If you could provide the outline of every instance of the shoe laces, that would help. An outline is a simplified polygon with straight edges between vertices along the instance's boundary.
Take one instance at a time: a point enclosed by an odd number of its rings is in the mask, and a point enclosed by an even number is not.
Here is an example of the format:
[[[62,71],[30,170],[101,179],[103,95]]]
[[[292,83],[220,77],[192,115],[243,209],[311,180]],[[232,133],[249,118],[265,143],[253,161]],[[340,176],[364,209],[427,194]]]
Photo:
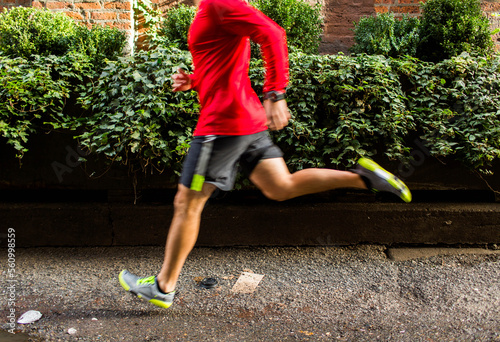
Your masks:
[[[152,276],[148,277],[142,278],[137,281],[138,284],[141,285],[147,284],[152,285],[155,283],[155,276]]]

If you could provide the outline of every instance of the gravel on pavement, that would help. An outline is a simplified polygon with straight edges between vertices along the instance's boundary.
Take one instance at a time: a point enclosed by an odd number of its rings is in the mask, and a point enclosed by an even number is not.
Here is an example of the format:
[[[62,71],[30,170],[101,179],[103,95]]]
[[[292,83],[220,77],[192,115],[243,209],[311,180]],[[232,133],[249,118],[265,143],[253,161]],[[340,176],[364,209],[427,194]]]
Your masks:
[[[154,275],[159,271],[163,257],[163,247],[59,248],[16,248],[14,265],[8,263],[7,249],[0,249],[1,278],[0,317],[0,341],[270,341],[500,341],[500,253],[439,253],[435,255],[396,260],[389,259],[388,247],[375,245],[358,245],[346,247],[195,248],[189,257],[179,280],[178,293],[171,308],[161,309],[126,293],[118,283],[117,276],[123,268],[142,276]],[[29,310],[41,311],[42,318],[30,324],[15,324],[15,335],[9,333],[9,299],[17,317]],[[247,293],[236,292],[232,289],[242,274],[255,273],[257,281]],[[217,279],[216,288],[207,289],[198,285],[206,277]],[[8,265],[15,267],[15,283],[9,278]]]

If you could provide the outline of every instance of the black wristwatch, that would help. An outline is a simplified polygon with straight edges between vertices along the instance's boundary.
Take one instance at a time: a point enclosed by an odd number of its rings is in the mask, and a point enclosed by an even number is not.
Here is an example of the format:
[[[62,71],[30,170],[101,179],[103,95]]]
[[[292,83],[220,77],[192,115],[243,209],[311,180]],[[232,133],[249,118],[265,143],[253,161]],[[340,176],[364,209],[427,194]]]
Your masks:
[[[272,102],[276,102],[282,100],[286,98],[286,93],[282,92],[274,91],[269,91],[264,94],[264,99],[268,99],[272,101]]]

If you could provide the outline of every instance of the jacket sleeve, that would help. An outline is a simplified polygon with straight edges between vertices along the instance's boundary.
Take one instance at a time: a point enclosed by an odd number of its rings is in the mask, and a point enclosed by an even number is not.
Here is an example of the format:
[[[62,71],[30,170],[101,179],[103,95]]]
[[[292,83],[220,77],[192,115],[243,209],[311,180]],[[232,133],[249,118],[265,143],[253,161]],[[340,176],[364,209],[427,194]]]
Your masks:
[[[197,90],[197,84],[196,79],[197,81],[196,74],[194,71],[193,73],[189,74],[189,78],[191,79],[191,89],[196,90]]]
[[[263,91],[285,91],[289,79],[288,68],[288,55],[286,37],[285,31],[273,21],[262,13],[242,0],[209,0],[209,9],[211,17],[226,31],[239,36],[248,37],[261,46],[263,56],[266,69],[266,76]]]

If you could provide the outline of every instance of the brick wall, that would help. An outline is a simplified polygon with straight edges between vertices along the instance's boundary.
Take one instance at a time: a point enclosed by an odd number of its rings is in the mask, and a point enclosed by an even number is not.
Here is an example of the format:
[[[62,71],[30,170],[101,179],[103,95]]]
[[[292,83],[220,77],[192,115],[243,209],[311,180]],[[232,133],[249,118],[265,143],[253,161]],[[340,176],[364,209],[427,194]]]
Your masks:
[[[374,13],[374,7],[373,0],[324,0],[323,9],[325,21],[324,33],[320,47],[320,51],[323,53],[347,52],[347,50],[353,43],[353,34],[352,30],[354,21],[358,21],[363,16],[367,16]]]
[[[324,33],[320,49],[321,53],[347,52],[349,47],[353,44],[353,22],[358,21],[361,17],[381,13],[392,12],[400,15],[407,14],[414,16],[420,15],[420,0],[307,0],[312,3],[319,1],[323,4],[325,21]],[[137,29],[140,42],[144,37],[144,29],[140,26],[144,19],[139,16],[134,17],[131,0],[0,0],[0,8],[9,8],[15,6],[45,7],[54,11],[60,11],[64,12],[76,20],[80,21],[87,25],[99,24],[117,27],[127,32],[129,39],[129,46],[133,46],[134,38],[134,33]],[[492,22],[492,28],[500,28],[500,16],[494,16],[500,12],[500,0],[482,0],[483,9]],[[164,14],[170,7],[182,3],[193,6],[193,0],[151,0]],[[500,51],[500,35],[496,35],[495,39],[497,43],[497,47]],[[134,22],[140,24],[134,28]]]
[[[376,13],[383,13],[392,12],[396,14],[406,14],[415,16],[420,14],[420,4],[421,0],[374,0],[374,9]],[[421,1],[425,3],[425,0]]]
[[[98,24],[116,27],[123,30],[130,30],[134,27],[131,21],[132,4],[131,0],[63,0],[59,1],[43,0],[36,0],[31,2],[31,6],[40,8],[44,7],[54,11],[60,11],[64,12],[71,17],[88,25]]]

